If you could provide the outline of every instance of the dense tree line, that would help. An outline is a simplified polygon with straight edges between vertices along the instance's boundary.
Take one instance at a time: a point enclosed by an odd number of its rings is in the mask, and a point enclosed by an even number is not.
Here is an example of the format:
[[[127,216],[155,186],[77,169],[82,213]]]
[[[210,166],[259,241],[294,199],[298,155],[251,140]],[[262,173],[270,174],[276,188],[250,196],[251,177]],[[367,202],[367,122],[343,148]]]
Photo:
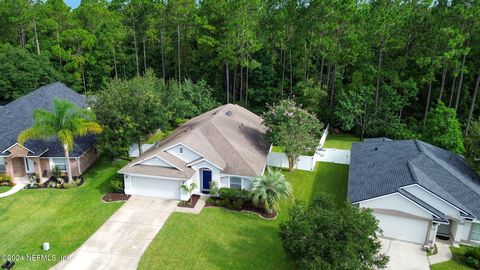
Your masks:
[[[32,1],[26,0],[0,0],[0,59],[7,59],[0,66],[0,97],[7,100],[15,98],[42,84],[55,80],[62,80],[80,92],[94,93],[105,87],[112,78],[129,79],[150,69],[161,79],[182,81],[189,79],[195,82],[203,80],[214,89],[214,95],[218,102],[238,103],[257,112],[264,111],[267,103],[272,104],[284,98],[295,97],[298,103],[317,115],[321,121],[353,130],[359,135],[372,136],[384,135],[396,138],[422,137],[430,114],[440,101],[453,110],[464,132],[480,113],[478,106],[474,106],[480,80],[480,8],[477,0],[406,1],[398,0],[356,1],[352,0],[333,1],[263,0],[176,0],[172,1],[150,0],[85,0],[73,11],[61,0]]]

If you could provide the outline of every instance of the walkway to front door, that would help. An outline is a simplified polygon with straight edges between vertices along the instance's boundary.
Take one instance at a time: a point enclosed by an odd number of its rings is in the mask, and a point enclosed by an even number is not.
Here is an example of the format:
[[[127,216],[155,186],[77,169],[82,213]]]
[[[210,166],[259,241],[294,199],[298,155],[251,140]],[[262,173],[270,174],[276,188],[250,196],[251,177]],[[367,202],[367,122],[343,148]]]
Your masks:
[[[162,227],[170,215],[176,208],[178,201],[161,199],[150,197],[132,196],[123,206],[100,227],[83,245],[72,254],[68,256],[68,260],[59,263],[51,269],[136,269],[143,254],[150,244],[153,239]]]

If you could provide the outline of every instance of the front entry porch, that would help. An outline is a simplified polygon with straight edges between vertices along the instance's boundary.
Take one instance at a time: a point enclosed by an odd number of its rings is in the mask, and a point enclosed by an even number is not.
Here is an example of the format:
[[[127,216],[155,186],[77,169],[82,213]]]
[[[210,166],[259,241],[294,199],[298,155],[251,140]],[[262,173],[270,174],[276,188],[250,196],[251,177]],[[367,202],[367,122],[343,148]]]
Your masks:
[[[18,178],[19,179],[26,178],[30,174],[35,174],[39,176],[39,177],[43,177],[41,162],[38,157],[8,157],[4,159],[5,167],[5,173],[10,176],[14,179]]]

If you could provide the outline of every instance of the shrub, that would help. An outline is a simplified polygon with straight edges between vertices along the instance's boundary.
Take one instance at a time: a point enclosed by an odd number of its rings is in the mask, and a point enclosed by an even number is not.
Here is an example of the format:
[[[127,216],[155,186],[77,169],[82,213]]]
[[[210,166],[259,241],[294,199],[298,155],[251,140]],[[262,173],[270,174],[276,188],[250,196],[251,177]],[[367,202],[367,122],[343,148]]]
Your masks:
[[[225,206],[233,208],[238,209],[242,208],[245,204],[245,203],[250,201],[250,194],[248,191],[244,190],[238,190],[227,188],[220,188],[219,190],[219,194],[220,198],[224,201]]]
[[[124,191],[124,184],[123,175],[119,174],[116,174],[109,179],[110,183],[110,188],[111,192],[119,193],[123,193]]]
[[[61,172],[59,168],[55,166],[52,172],[52,176],[56,178],[60,178],[61,174]]]
[[[280,237],[286,254],[296,265],[295,269],[339,269],[348,270],[385,268],[389,258],[381,252],[381,243],[378,238],[379,227],[378,222],[372,214],[370,209],[357,208],[346,201],[340,209],[329,196],[322,194],[310,204],[297,203],[289,212],[289,219],[280,224]]]
[[[66,189],[74,188],[77,187],[77,183],[74,181],[70,182],[68,182],[63,184],[63,187]]]
[[[465,259],[467,264],[475,268],[476,269],[480,269],[480,246],[476,246],[478,247],[468,247],[465,252]]]
[[[9,176],[0,176],[0,186],[12,186],[10,187],[14,186],[14,182],[13,182],[11,177]]]

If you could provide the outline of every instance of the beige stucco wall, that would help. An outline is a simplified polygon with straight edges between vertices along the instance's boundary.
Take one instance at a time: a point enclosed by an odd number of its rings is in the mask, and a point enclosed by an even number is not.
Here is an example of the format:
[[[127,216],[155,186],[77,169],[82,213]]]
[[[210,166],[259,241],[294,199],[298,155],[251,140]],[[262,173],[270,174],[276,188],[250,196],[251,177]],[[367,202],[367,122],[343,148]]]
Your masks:
[[[80,163],[81,175],[97,161],[99,157],[98,152],[97,152],[95,147],[92,147],[80,157]]]

